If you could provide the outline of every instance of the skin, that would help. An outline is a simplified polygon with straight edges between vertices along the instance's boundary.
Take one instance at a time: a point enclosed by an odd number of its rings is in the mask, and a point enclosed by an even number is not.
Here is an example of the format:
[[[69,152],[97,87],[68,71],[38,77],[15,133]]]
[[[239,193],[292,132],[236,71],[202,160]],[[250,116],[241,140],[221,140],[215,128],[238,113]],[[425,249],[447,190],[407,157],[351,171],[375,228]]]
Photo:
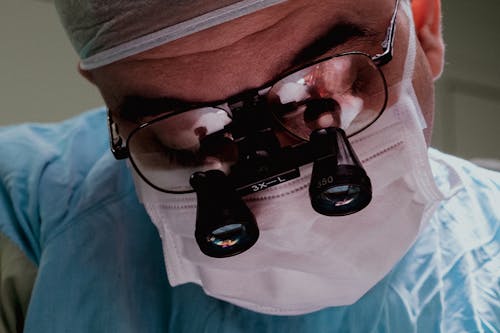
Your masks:
[[[203,102],[221,100],[251,88],[256,88],[271,80],[294,66],[293,59],[302,49],[336,22],[348,19],[378,33],[365,37],[361,37],[349,42],[349,50],[339,46],[328,53],[333,54],[345,51],[363,51],[373,54],[382,52],[379,46],[384,37],[394,5],[394,0],[362,0],[354,2],[345,0],[327,1],[292,0],[197,33],[91,71],[80,71],[84,76],[98,87],[108,107],[115,115],[126,95],[135,95],[149,97],[172,97],[195,102]],[[413,82],[418,99],[428,125],[424,133],[429,143],[432,128],[434,109],[433,81],[439,76],[443,65],[443,45],[440,30],[435,28],[436,20],[440,20],[439,8],[429,1],[419,0],[423,5],[423,12],[417,15],[425,16],[417,28],[417,54]],[[400,7],[398,16],[394,55],[394,59],[382,68],[390,87],[401,77],[408,44],[409,19]],[[124,137],[138,125],[117,117],[117,122]],[[396,89],[389,89],[390,104],[397,98]]]

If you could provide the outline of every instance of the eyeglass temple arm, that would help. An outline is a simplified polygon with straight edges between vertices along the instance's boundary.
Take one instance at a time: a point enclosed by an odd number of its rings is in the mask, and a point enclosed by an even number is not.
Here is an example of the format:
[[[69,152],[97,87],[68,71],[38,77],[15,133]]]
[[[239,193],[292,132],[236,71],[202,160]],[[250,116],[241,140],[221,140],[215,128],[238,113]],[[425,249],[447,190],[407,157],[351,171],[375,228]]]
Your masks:
[[[372,59],[374,63],[378,66],[382,66],[386,64],[392,60],[393,56],[393,51],[394,37],[396,28],[396,24],[395,24],[397,16],[399,4],[400,0],[396,0],[395,9],[392,16],[391,21],[389,26],[384,40],[382,44],[382,47],[384,51],[380,54],[375,55]]]
[[[110,139],[110,147],[111,151],[116,159],[119,160],[128,158],[129,154],[127,147],[123,145],[123,141],[119,134],[117,124],[113,121],[110,109],[107,112],[107,117],[108,127]]]

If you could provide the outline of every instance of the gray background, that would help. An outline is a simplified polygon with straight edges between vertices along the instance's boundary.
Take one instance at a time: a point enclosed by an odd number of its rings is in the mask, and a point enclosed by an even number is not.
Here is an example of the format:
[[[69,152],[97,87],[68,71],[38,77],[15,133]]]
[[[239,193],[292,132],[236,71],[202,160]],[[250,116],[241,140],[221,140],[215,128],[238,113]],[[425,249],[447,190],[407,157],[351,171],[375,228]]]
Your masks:
[[[471,1],[467,0],[443,0],[444,35],[447,46],[445,74],[437,83],[437,102],[436,125],[433,140],[433,146],[454,154],[468,158],[492,158],[500,160],[500,68],[499,64],[500,46],[500,20],[498,15],[500,11],[500,2],[496,0]]]
[[[500,67],[497,62],[500,51],[500,24],[498,16],[500,12],[500,2],[496,0],[473,1],[467,0],[443,0],[444,31],[447,48],[445,74],[437,83],[437,110],[435,131],[432,145],[444,151],[468,158],[500,159]],[[103,103],[96,89],[77,74],[77,57],[65,37],[50,1],[34,0],[1,0],[0,7],[0,125],[35,121],[49,122],[61,120]]]

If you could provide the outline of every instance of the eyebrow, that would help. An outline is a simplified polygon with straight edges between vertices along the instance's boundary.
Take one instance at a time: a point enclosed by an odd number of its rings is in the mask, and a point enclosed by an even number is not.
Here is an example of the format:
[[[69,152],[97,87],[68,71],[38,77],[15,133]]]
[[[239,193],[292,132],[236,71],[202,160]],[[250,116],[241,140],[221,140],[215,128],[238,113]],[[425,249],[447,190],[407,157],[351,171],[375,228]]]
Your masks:
[[[148,97],[137,95],[126,95],[118,108],[118,116],[123,119],[133,122],[139,123],[143,121],[145,118],[159,116],[166,113],[188,109],[194,105],[192,102],[176,98],[168,97]]]
[[[374,31],[351,22],[337,22],[324,33],[316,38],[311,42],[297,52],[293,57],[289,67],[290,69],[305,64],[325,55],[336,48],[349,41],[365,37],[372,37],[378,34]],[[126,95],[117,110],[120,118],[137,123],[143,122],[145,118],[159,116],[170,112],[189,109],[190,107],[194,107],[195,104],[186,100],[169,97],[148,97],[136,95]],[[245,92],[239,92],[234,96],[243,94]]]
[[[334,50],[347,42],[361,38],[371,38],[377,35],[378,32],[351,22],[343,22],[341,21],[332,26],[324,33],[320,35],[310,43],[300,50],[298,52],[294,57],[292,61],[292,65],[295,66],[310,62]],[[358,51],[356,50],[348,50],[351,51]]]

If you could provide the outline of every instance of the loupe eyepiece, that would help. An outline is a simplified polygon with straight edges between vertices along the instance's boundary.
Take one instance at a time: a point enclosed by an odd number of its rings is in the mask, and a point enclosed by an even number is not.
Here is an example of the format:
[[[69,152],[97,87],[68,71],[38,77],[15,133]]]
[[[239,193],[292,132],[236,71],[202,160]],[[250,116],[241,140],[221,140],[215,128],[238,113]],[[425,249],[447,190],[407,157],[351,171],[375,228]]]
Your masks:
[[[236,192],[230,183],[227,176],[221,170],[211,170],[204,172],[197,172],[192,175],[190,179],[190,184],[196,192],[198,204],[197,211],[195,237],[201,251],[208,256],[219,258],[227,257],[236,255],[245,251],[254,245],[259,236],[259,230],[254,216],[250,210]]]
[[[312,207],[318,213],[329,216],[341,216],[355,213],[366,207],[371,200],[372,196],[371,182],[354,152],[350,144],[344,131],[339,128],[330,127],[316,130],[310,135],[310,142],[315,160],[314,161],[309,192]]]

